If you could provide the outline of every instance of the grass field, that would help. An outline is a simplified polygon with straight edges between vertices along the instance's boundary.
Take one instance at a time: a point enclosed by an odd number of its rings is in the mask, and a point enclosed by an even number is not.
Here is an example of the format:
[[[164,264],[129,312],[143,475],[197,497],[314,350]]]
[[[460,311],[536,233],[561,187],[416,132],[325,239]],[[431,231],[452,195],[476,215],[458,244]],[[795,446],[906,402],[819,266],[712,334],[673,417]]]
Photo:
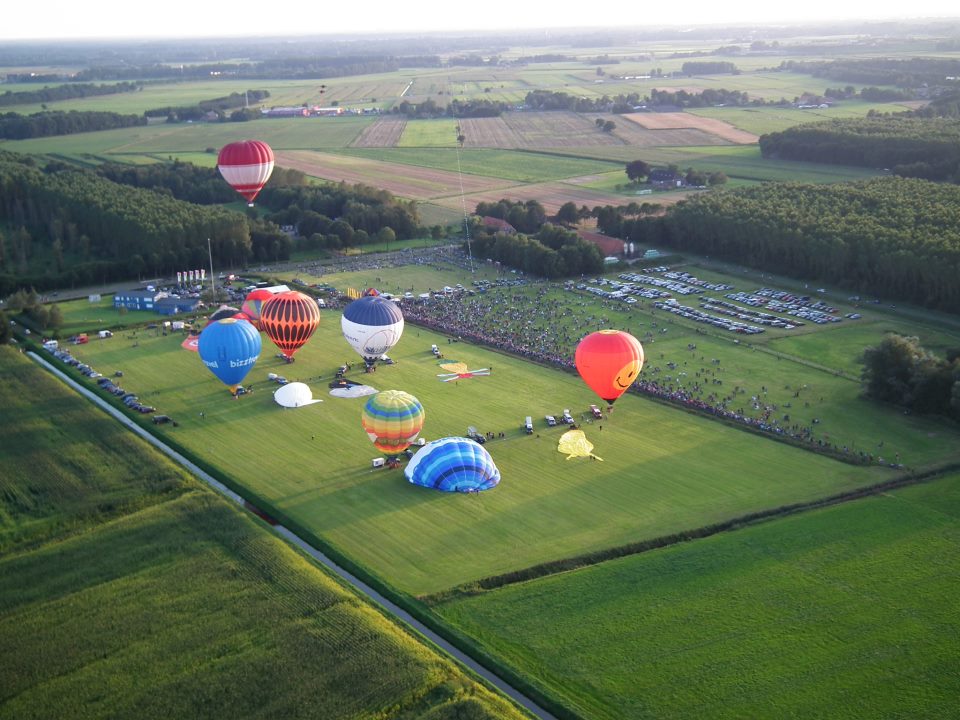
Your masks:
[[[464,433],[468,424],[507,435],[487,444],[505,479],[495,491],[474,497],[449,497],[409,487],[398,472],[370,470],[369,459],[375,456],[358,423],[362,402],[331,398],[324,389],[335,368],[352,356],[339,334],[339,312],[326,310],[319,330],[291,367],[278,363],[268,346],[250,377],[256,392],[236,402],[179,342],[179,337],[157,337],[142,330],[134,339],[123,335],[79,348],[76,352],[96,368],[125,370],[125,385],[182,423],[172,436],[401,589],[420,594],[543,561],[695,527],[756,510],[817,497],[890,477],[892,471],[843,464],[636,397],[623,398],[604,428],[586,426],[602,462],[567,461],[555,448],[560,432],[545,429],[541,418],[567,407],[580,414],[594,399],[576,376],[540,367],[463,343],[447,345],[444,337],[409,326],[400,344],[391,353],[397,364],[359,378],[380,389],[399,388],[417,394],[427,410],[426,439]],[[917,466],[955,459],[957,432],[931,419],[912,417],[862,401],[857,382],[820,367],[815,348],[798,351],[799,361],[777,359],[777,355],[732,343],[731,338],[697,335],[694,328],[657,316],[658,328],[670,331],[647,343],[647,372],[667,373],[666,365],[722,358],[724,387],[742,386],[744,402],[768,386],[767,402],[788,403],[801,385],[809,408],[792,410],[803,423],[818,416],[823,434],[859,450],[885,440],[885,453],[901,452],[906,463]],[[319,277],[338,286],[424,290],[466,279],[460,271],[411,266]],[[568,302],[643,337],[653,319],[642,306],[627,310],[592,303],[581,294],[556,291],[546,303]],[[324,403],[295,411],[283,411],[272,403],[267,371],[308,382]],[[442,384],[435,376],[442,371],[427,350],[432,342],[471,368],[494,366],[491,377]],[[535,436],[523,436],[519,425],[527,414],[537,418]],[[236,443],[242,437],[264,438],[260,443]],[[868,338],[855,335],[851,347]],[[841,339],[844,328],[828,331]]]
[[[524,716],[328,577],[251,518],[203,488],[148,446],[12,349],[0,348],[1,431],[7,440],[0,451],[4,472],[0,509],[0,644],[0,718],[105,717],[135,716],[141,718],[249,716],[351,718],[495,718]]]
[[[960,559],[960,475],[954,474],[929,483],[664,549],[451,602],[434,609],[492,651],[534,678],[586,718],[608,718],[879,717],[955,717],[960,681],[954,666],[960,650],[955,601]]]
[[[623,175],[623,164],[609,161],[580,158],[536,152],[489,149],[464,148],[459,151],[459,169],[464,173],[490,176],[522,182],[541,182],[601,173],[616,169]],[[380,161],[426,167],[456,172],[458,168],[457,150],[453,148],[434,148],[425,153],[414,149],[398,148],[358,149],[351,148],[340,153]]]

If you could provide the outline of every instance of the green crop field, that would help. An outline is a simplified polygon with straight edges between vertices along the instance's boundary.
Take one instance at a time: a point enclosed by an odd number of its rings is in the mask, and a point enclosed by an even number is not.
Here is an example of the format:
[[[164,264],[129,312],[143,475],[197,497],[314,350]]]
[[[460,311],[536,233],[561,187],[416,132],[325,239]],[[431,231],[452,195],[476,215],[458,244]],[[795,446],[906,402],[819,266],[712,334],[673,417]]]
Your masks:
[[[823,714],[847,718],[910,717],[954,717],[960,681],[954,666],[960,651],[956,622],[957,575],[960,570],[960,475],[955,473],[927,483],[705,539],[493,591],[437,606],[437,612],[553,693],[582,716],[594,718],[650,717],[675,718],[811,717]]]
[[[0,718],[101,717],[135,716],[141,718],[250,716],[350,718],[357,717],[406,718],[518,718],[524,715],[461,672],[278,540],[262,525],[190,479],[181,470],[14,350],[0,347],[0,385],[3,479],[0,503],[0,639]]]
[[[456,142],[456,120],[450,119],[425,120],[409,122],[405,125],[403,133],[398,143],[399,147],[420,148],[452,148]]]
[[[526,151],[466,148],[459,151],[459,170],[465,173],[519,181],[528,183],[543,182],[606,172],[616,169],[623,175],[622,164],[608,161]],[[448,147],[444,148],[430,148],[427,152],[410,148],[345,149],[341,154],[383,161],[454,171],[458,170],[457,149]],[[407,128],[418,123],[409,121]]]

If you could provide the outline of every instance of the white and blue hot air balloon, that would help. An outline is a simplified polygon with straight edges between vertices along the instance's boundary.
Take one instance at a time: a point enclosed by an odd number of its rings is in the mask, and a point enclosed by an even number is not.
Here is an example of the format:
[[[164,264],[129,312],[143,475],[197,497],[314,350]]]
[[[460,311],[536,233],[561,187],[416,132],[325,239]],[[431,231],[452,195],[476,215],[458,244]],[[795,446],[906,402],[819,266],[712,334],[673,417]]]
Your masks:
[[[475,441],[461,437],[447,437],[426,444],[415,454],[404,470],[404,474],[411,483],[448,492],[477,492],[495,487],[500,482],[500,473],[488,451]]]
[[[356,299],[345,307],[341,321],[343,335],[352,348],[364,359],[369,369],[399,341],[403,331],[404,321],[402,313],[397,303],[378,296],[369,295]]]

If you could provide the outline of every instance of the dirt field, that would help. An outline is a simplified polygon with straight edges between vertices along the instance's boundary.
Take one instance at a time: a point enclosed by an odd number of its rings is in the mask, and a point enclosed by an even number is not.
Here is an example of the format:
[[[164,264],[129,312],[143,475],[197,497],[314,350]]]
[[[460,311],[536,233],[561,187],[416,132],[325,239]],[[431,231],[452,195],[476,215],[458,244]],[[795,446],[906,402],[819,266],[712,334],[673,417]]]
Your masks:
[[[382,117],[372,124],[366,127],[350,145],[359,148],[395,147],[402,134],[407,122],[405,118],[395,117]]]
[[[758,136],[736,128],[728,123],[717,119],[701,117],[687,113],[653,113],[633,113],[619,116],[647,130],[654,131],[682,129],[694,129],[736,144],[752,144],[758,142]]]
[[[456,203],[460,203],[461,177],[458,173],[366,159],[341,156],[311,151],[277,151],[276,160],[278,165],[299,170],[313,177],[336,182],[342,181],[351,184],[364,184],[384,189],[401,198],[421,200],[451,196]],[[463,191],[467,194],[511,186],[514,182],[475,175],[463,174],[462,179]]]

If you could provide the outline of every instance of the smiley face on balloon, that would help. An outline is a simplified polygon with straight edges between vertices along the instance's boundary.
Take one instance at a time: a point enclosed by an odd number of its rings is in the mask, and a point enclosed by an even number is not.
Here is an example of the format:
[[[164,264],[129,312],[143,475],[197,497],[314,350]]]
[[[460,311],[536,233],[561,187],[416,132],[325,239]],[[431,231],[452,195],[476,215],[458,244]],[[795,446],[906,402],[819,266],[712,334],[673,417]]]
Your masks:
[[[643,361],[642,356],[638,359],[633,359],[618,372],[614,379],[614,386],[625,392],[636,379],[642,367]]]
[[[637,339],[628,333],[622,331],[609,329],[592,333],[583,338],[578,345],[575,354],[575,364],[578,372],[589,387],[611,406],[636,380],[642,368],[644,360],[643,348]]]

